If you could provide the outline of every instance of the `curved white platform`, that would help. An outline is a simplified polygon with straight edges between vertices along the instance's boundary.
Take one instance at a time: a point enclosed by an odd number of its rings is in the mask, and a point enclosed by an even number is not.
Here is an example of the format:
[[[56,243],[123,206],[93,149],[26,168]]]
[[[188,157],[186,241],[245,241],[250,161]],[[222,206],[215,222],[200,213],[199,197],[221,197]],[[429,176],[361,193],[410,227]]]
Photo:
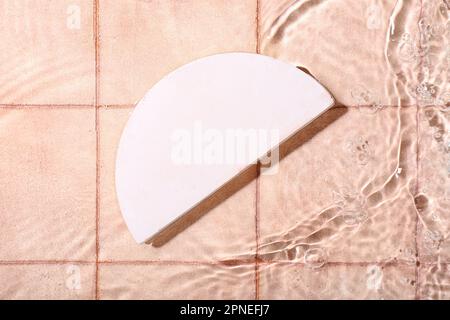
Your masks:
[[[243,53],[226,53],[203,58],[183,66],[168,75],[156,84],[137,105],[124,130],[118,150],[116,166],[116,189],[123,217],[137,242],[142,243],[210,195],[264,154],[314,119],[334,104],[332,96],[312,77],[293,66],[262,55]]]

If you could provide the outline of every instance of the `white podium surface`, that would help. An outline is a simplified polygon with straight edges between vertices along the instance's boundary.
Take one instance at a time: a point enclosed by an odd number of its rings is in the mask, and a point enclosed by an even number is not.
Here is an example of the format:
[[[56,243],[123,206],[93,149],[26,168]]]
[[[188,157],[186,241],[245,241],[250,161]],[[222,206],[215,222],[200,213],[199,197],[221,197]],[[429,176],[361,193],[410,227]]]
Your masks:
[[[247,53],[225,53],[202,58],[181,67],[169,74],[152,87],[137,105],[124,130],[119,145],[116,162],[116,189],[122,215],[135,240],[141,244],[206,198],[266,153],[320,115],[334,104],[334,99],[327,90],[312,77],[293,66],[266,56]]]

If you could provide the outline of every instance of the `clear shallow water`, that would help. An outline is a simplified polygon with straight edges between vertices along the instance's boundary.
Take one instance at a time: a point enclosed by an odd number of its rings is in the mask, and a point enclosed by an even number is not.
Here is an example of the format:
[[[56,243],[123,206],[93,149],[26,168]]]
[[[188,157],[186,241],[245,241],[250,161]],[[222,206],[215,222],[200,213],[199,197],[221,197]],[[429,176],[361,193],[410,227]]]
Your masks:
[[[273,298],[288,296],[292,298],[368,298],[441,299],[450,298],[448,267],[450,260],[450,89],[448,79],[449,71],[450,7],[448,1],[310,1],[262,1],[260,11],[260,52],[306,68],[333,93],[339,104],[350,108],[349,112],[283,161],[278,176],[260,178],[260,228],[259,249],[261,290]]]

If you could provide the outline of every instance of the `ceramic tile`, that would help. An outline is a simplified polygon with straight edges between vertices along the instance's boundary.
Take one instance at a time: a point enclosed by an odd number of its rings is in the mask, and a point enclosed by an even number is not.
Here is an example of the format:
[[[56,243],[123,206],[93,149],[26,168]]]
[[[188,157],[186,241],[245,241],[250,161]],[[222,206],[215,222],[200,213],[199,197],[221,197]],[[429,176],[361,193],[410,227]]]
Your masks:
[[[419,119],[419,192],[416,198],[418,213],[420,217],[419,232],[419,240],[420,252],[422,260],[428,262],[450,262],[450,241],[449,237],[450,231],[450,162],[450,109],[443,109],[436,107],[420,108]]]
[[[328,126],[280,162],[278,174],[261,176],[260,187],[260,255],[263,260],[304,261],[309,250],[319,253],[320,259],[335,262],[372,262],[402,260],[415,264],[415,233],[417,217],[412,194],[416,185],[416,127],[415,122],[416,108],[400,108],[392,107],[370,114],[356,108],[350,108],[348,112]]]
[[[253,259],[255,252],[255,185],[254,181],[233,195],[217,207],[206,214],[163,246],[159,247],[143,244],[139,245],[135,242],[127,228],[121,215],[116,196],[114,182],[115,156],[121,134],[132,109],[100,109],[100,184],[100,260],[107,260],[218,260]],[[173,195],[175,202],[177,195]]]
[[[169,265],[158,265],[100,265],[100,299],[107,299],[253,299],[255,295],[254,265],[236,266],[202,265],[185,265],[181,264]]]
[[[394,0],[384,1],[367,0],[335,1],[331,2],[315,1],[289,1],[275,2],[267,0],[262,0],[260,14],[260,40],[262,53],[305,67],[321,82],[327,87],[339,102],[345,105],[398,105],[401,101],[402,105],[415,104],[415,92],[418,74],[420,70],[418,24],[421,4],[419,0],[398,2]]]
[[[414,267],[404,266],[379,266],[375,265],[359,266],[354,265],[324,266],[318,269],[312,269],[300,264],[276,265],[263,266],[260,271],[260,299],[267,299],[414,299],[415,293],[415,272]]]
[[[256,47],[256,1],[187,1],[141,1],[129,0],[123,1],[101,0],[100,5],[100,31],[101,37],[100,66],[101,70],[100,97],[101,104],[135,104],[150,87],[172,70],[197,58],[213,54],[232,51],[254,52]]]
[[[0,104],[92,104],[94,100],[95,76],[93,28],[93,2],[89,0],[64,0],[60,1],[40,0],[0,1],[0,31],[2,35],[0,50]]]
[[[76,299],[92,299],[94,296],[94,279],[95,265],[60,264],[56,265],[45,265],[38,264],[34,265],[0,265],[0,277],[2,284],[0,288],[0,299],[14,300],[59,299],[69,300]]]
[[[94,109],[63,110],[59,109],[0,109],[0,187],[0,243],[0,260],[45,260],[56,259],[95,260],[95,132]]]

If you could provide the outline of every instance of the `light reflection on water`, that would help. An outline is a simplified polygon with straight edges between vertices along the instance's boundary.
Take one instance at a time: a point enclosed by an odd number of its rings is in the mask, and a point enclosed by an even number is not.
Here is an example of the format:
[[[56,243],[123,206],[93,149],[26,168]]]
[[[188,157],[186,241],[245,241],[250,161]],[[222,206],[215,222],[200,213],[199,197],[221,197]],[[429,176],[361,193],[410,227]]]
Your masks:
[[[302,262],[314,272],[322,269],[329,275],[332,263],[345,263],[345,251],[348,244],[349,260],[367,264],[367,291],[377,291],[376,298],[393,297],[392,292],[398,291],[398,298],[443,298],[449,295],[448,277],[440,276],[443,262],[450,262],[450,132],[449,116],[450,100],[449,74],[450,38],[449,7],[446,1],[358,1],[338,2],[312,0],[300,1],[263,2],[261,10],[261,52],[306,68],[333,93],[340,104],[357,108],[361,113],[354,126],[365,126],[367,131],[381,128],[373,126],[374,121],[392,120],[392,114],[384,110],[394,107],[396,120],[394,132],[376,132],[378,139],[371,139],[348,132],[341,154],[348,153],[348,170],[366,169],[366,177],[351,185],[339,186],[339,181],[334,181],[335,186],[329,203],[313,212],[304,212],[305,217],[295,225],[263,235],[259,252],[261,260],[294,261]],[[413,272],[401,282],[383,275],[384,270],[377,265],[397,263]],[[413,221],[396,221],[389,210],[409,210]],[[376,252],[382,241],[393,241],[391,246],[399,249],[385,254]],[[301,297],[318,297],[317,292],[330,292],[331,288],[318,290],[313,284]],[[388,144],[390,153],[374,155],[374,144]],[[401,288],[406,284],[413,287],[413,295],[401,294]],[[387,239],[387,228],[397,232],[397,240]],[[394,241],[406,238],[412,239],[404,245]],[[337,144],[343,137],[337,137],[329,144]],[[336,159],[329,159],[327,166],[334,166]],[[391,209],[388,205],[398,202],[404,203]],[[342,283],[346,283],[344,270],[341,276]],[[291,274],[294,284],[300,280]],[[427,266],[435,263],[439,265],[434,269]],[[417,113],[413,118],[405,115],[409,113]],[[423,286],[417,287],[417,281],[423,281]],[[291,184],[298,182],[292,177]],[[351,243],[352,237],[359,239]],[[368,298],[372,294],[361,294]],[[359,257],[369,257],[365,261]]]

